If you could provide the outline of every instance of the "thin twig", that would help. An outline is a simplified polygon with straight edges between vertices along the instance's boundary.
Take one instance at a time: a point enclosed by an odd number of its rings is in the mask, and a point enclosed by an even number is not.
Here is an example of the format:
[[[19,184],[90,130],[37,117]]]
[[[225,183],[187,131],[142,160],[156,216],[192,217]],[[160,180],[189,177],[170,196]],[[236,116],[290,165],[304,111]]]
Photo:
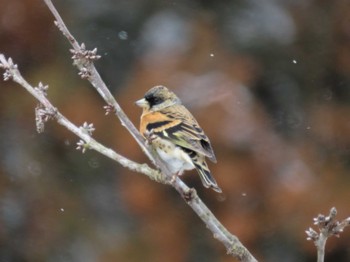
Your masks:
[[[44,1],[56,19],[55,24],[73,47],[72,54],[73,52],[74,65],[76,65],[80,71],[80,76],[89,75],[86,77],[94,87],[106,103],[113,108],[121,123],[130,133],[150,160],[154,163],[154,158],[150,152],[149,148],[144,142],[142,137],[136,128],[133,124],[128,118],[115,99],[109,90],[92,62],[92,60],[83,56],[79,58],[79,54],[84,54],[85,50],[85,44],[83,43],[80,45],[78,42],[70,32],[56,9],[53,4],[51,0],[44,0]]]
[[[309,229],[305,231],[307,235],[307,240],[313,241],[317,249],[317,262],[324,262],[326,241],[329,237],[334,236],[339,237],[341,232],[343,232],[344,228],[350,225],[350,217],[347,218],[340,222],[335,219],[337,212],[336,208],[334,206],[330,211],[329,215],[327,216],[320,214],[314,219],[314,224],[318,226],[319,233],[310,227]]]
[[[39,106],[35,110],[41,112],[36,115],[36,121],[45,122],[50,119],[56,119],[57,122],[69,130],[83,140],[78,142],[78,149],[82,149],[83,153],[87,149],[93,149],[110,158],[116,161],[126,168],[146,175],[154,181],[166,183],[160,173],[144,164],[139,164],[130,160],[99,143],[90,136],[94,129],[92,125],[85,124],[79,128],[71,122],[56,109],[46,97],[46,91],[48,87],[39,83],[38,87],[31,86],[21,75],[16,64],[15,65],[10,57],[7,61],[3,54],[0,54],[0,68],[5,69],[4,80],[8,80],[12,79],[23,87],[40,102]],[[187,203],[197,214],[212,232],[214,237],[224,244],[227,249],[227,253],[241,261],[246,262],[255,262],[257,261],[235,236],[230,233],[218,220],[201,200],[194,189],[189,189],[177,176],[175,180],[172,184],[173,186],[187,202]]]
[[[68,39],[74,49],[73,54],[74,64],[81,70],[88,70],[89,73],[87,78],[96,89],[109,106],[113,106],[120,121],[131,134],[141,147],[145,154],[150,158],[153,163],[160,168],[162,174],[169,178],[172,175],[164,164],[156,154],[152,154],[152,150],[148,146],[136,128],[128,118],[112,95],[98,73],[94,65],[92,60],[86,58],[82,61],[78,59],[74,59],[74,55],[83,54],[86,50],[83,44],[79,45],[78,43],[69,31],[56,9],[50,0],[44,0],[54,16],[58,27]],[[187,201],[187,202],[213,233],[215,237],[221,241],[226,246],[228,253],[239,259],[241,261],[257,261],[239,241],[236,237],[229,233],[227,229],[223,226],[209,210],[196,194],[195,197]],[[191,190],[177,177],[173,182],[173,186],[183,197]],[[204,217],[203,214],[207,214]]]
[[[124,167],[129,168],[130,170],[145,174],[150,178],[159,182],[160,180],[160,175],[158,171],[151,168],[145,164],[140,164],[128,159],[127,158],[104,146],[91,137],[91,134],[93,130],[92,125],[85,124],[81,127],[78,127],[71,122],[55,108],[46,96],[46,90],[49,86],[43,86],[40,82],[37,88],[32,86],[22,77],[16,65],[13,63],[10,57],[7,61],[3,54],[0,54],[0,67],[5,70],[4,76],[7,75],[7,80],[11,79],[19,84],[27,90],[31,95],[35,97],[40,104],[37,108],[39,108],[40,112],[36,117],[36,121],[45,122],[50,119],[55,119],[60,124],[65,127],[84,141],[84,148],[93,149],[106,156],[116,161]]]
[[[50,0],[44,0],[45,2],[56,19],[55,23],[63,34],[68,40],[74,49],[70,51],[73,53],[74,64],[80,70],[79,75],[83,78],[89,80],[107,104],[107,113],[114,110],[121,123],[131,134],[151,161],[160,169],[162,174],[169,179],[172,175],[157,155],[152,154],[152,150],[145,142],[140,134],[121,108],[108,89],[94,66],[93,61],[100,58],[97,54],[97,49],[90,51],[86,50],[84,44],[79,44],[67,28],[62,19]],[[171,185],[175,188],[202,220],[213,234],[215,238],[222,242],[227,249],[228,253],[240,261],[249,262],[253,262],[257,261],[247,249],[242,244],[237,237],[231,234],[216,218],[207,207],[200,199],[194,190],[189,188],[177,177]],[[117,154],[110,149],[104,147],[89,136],[88,132],[76,127],[70,122],[54,108],[44,95],[40,95],[32,88],[27,89],[26,84],[28,84],[21,76],[19,79],[20,74],[16,67],[12,67],[7,62],[5,58],[1,55],[1,60],[2,66],[5,70],[6,78],[8,79],[13,78],[13,80],[25,87],[34,97],[40,101],[44,108],[51,108],[47,113],[53,115],[59,123],[63,125],[85,141],[77,145],[84,150],[84,146],[92,148],[113,159],[123,165],[138,172],[145,173],[152,172],[152,178],[156,179],[154,171],[145,165],[140,165]]]

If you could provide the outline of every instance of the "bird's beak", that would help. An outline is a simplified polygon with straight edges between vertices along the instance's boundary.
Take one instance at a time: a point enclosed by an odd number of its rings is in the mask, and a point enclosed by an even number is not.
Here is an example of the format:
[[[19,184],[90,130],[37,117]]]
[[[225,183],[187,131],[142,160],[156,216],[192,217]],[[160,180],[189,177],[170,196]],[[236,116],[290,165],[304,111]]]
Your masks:
[[[136,101],[135,104],[138,106],[142,108],[146,107],[148,105],[148,101],[147,103],[146,99],[142,98],[142,99]]]

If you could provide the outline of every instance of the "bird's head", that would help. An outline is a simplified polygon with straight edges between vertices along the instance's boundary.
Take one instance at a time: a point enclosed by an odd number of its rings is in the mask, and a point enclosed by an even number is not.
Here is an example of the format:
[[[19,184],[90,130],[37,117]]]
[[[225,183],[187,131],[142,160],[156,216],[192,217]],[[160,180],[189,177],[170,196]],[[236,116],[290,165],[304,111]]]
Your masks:
[[[177,104],[181,104],[180,100],[174,93],[164,86],[155,86],[146,92],[143,98],[135,102],[135,104],[147,111],[157,111],[172,105]]]

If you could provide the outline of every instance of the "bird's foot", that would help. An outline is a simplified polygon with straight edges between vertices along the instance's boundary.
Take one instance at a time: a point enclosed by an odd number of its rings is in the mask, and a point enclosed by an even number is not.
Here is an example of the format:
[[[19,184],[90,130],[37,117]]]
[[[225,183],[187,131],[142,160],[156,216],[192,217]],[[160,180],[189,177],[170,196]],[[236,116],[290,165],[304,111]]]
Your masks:
[[[153,141],[158,137],[154,134],[154,131],[152,130],[150,131],[148,131],[144,134],[146,139],[146,143],[150,145],[154,142]]]
[[[190,202],[195,198],[196,194],[196,190],[193,188],[189,188],[189,190],[185,192],[184,191],[182,195],[186,202]]]

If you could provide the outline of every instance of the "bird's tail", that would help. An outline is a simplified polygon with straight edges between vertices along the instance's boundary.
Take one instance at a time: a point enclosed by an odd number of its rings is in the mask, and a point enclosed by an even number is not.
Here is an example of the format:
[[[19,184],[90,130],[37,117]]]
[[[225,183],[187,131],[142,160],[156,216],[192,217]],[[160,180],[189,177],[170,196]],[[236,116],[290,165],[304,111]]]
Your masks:
[[[222,193],[222,191],[220,187],[218,185],[216,181],[212,175],[204,159],[195,159],[198,161],[193,161],[194,164],[198,172],[204,187],[208,188],[212,188],[215,191],[219,193]]]

